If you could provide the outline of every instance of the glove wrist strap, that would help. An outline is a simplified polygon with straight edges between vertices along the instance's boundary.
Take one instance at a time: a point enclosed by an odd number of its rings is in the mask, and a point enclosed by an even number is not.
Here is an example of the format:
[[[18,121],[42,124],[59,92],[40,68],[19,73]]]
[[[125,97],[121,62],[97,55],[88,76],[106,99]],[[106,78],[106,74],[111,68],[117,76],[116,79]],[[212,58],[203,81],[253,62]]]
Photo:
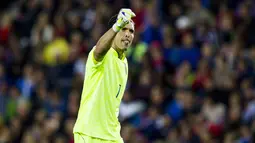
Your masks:
[[[119,32],[120,31],[120,27],[115,23],[112,28],[114,30],[112,31]]]

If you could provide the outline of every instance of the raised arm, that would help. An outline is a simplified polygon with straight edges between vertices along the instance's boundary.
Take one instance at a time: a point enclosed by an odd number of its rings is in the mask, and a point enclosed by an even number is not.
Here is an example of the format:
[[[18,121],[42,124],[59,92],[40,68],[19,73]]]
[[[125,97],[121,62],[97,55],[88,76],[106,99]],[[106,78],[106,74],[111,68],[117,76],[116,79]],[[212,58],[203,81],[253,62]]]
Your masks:
[[[121,9],[118,15],[116,23],[112,26],[112,28],[107,31],[99,40],[96,45],[94,52],[94,57],[97,62],[102,61],[104,57],[107,52],[111,47],[113,41],[118,31],[120,31],[124,26],[130,22],[131,18],[135,16],[135,14],[129,9]]]
[[[96,61],[102,61],[102,60],[107,52],[110,48],[114,38],[116,36],[117,32],[115,32],[112,28],[108,30],[99,40],[96,45],[96,47],[94,51],[94,57]]]

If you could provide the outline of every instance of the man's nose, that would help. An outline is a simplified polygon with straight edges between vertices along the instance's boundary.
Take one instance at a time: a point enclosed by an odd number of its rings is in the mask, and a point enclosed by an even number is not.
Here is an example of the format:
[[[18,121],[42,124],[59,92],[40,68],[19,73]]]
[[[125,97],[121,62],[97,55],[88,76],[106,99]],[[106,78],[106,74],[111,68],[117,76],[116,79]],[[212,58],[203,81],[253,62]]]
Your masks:
[[[130,36],[129,32],[125,32],[125,37],[127,38],[131,37]]]

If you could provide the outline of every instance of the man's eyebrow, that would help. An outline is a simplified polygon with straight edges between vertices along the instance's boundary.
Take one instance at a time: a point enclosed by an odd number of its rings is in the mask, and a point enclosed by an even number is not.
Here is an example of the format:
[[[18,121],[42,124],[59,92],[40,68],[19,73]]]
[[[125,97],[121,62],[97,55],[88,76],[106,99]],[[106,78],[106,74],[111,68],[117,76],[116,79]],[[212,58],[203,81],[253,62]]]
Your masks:
[[[123,30],[128,30],[132,32],[136,31],[135,30],[131,28],[124,27]]]

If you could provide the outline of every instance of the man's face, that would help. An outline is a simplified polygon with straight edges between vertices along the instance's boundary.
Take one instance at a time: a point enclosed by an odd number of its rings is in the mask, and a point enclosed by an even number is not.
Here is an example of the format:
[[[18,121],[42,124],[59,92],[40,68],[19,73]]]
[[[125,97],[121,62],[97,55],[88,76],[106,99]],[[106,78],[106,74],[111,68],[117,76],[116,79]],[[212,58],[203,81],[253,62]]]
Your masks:
[[[115,46],[116,46],[121,50],[126,50],[131,45],[134,38],[134,24],[130,22],[129,24],[128,24],[118,32],[114,40],[114,42]]]

